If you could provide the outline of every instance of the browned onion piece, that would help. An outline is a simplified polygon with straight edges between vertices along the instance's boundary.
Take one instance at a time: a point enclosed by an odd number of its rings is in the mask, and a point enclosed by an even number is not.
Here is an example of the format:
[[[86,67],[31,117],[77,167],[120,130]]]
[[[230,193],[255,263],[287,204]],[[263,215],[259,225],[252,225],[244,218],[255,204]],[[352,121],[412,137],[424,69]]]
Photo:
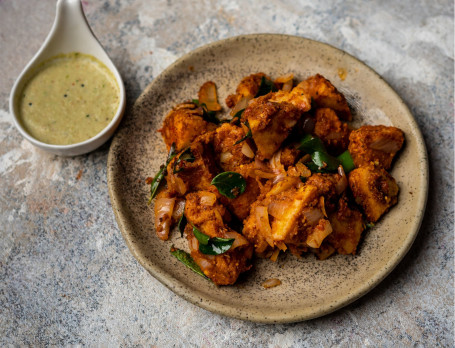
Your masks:
[[[271,279],[269,279],[262,283],[262,286],[267,289],[270,288],[272,288],[281,285],[281,281],[279,279],[273,278]]]
[[[232,110],[231,109],[230,115],[233,116],[238,112],[244,109],[248,106],[249,101],[254,98],[251,96],[243,96],[237,103]]]
[[[269,245],[273,247],[273,244],[272,233],[270,225],[268,216],[267,207],[261,206],[257,206],[255,210],[256,224],[256,225],[261,232],[262,236],[264,236],[264,237]]]
[[[270,165],[274,173],[281,173],[285,171],[284,167],[281,163],[281,150],[280,150],[276,152],[275,152],[270,161]]]
[[[182,217],[180,216],[184,213],[185,201],[186,200],[177,198],[176,199],[173,211],[172,218],[175,222],[176,221]]]
[[[288,81],[283,84],[282,89],[282,90],[286,92],[290,92],[291,91],[293,87],[293,83],[292,79]]]
[[[232,250],[239,247],[244,245],[248,245],[249,243],[244,236],[234,231],[229,231],[225,233],[225,237],[235,239],[235,240],[230,249],[231,250]]]
[[[247,142],[244,142],[241,150],[244,155],[249,158],[254,158],[254,153],[250,146],[249,146]]]
[[[340,165],[338,168],[338,172],[341,177],[337,182],[336,185],[336,191],[338,195],[345,191],[348,185],[348,181],[344,170],[343,166]]]
[[[258,169],[254,170],[254,175],[257,177],[268,179],[272,179],[276,177],[278,175],[274,173],[265,172],[261,170],[256,170]]]
[[[274,262],[276,262],[277,259],[280,251],[280,249],[275,249],[270,257],[270,260]]]
[[[382,151],[388,153],[392,153],[397,152],[400,148],[400,144],[393,141],[393,140],[386,138],[380,138],[375,141],[371,143],[368,147],[374,150],[377,150]]]
[[[201,192],[201,196],[200,201],[201,204],[207,206],[213,206],[215,203],[217,198],[215,194],[211,192],[209,192],[203,191],[205,192]]]
[[[228,152],[222,152],[220,155],[220,162],[223,163],[227,162],[233,157],[232,153]]]
[[[168,238],[171,224],[171,220],[175,202],[175,198],[157,198],[155,204],[155,218],[156,232],[159,238],[163,240],[167,240]]]
[[[218,104],[217,97],[216,87],[215,85],[212,81],[208,81],[202,85],[199,91],[198,98],[199,96],[199,102],[201,105],[204,104],[206,105],[208,111],[220,111],[222,107]]]
[[[292,81],[294,77],[294,74],[292,73],[288,73],[290,74],[282,75],[276,78],[274,82],[277,83],[285,83],[289,81]]]
[[[319,248],[323,241],[332,231],[332,227],[329,221],[324,219],[325,220],[320,220],[319,224],[315,227],[311,233],[307,238],[306,243],[309,247],[315,248]]]
[[[287,201],[273,201],[275,202],[271,202],[268,206],[268,213],[275,218],[279,219],[283,217],[285,213],[286,209],[288,209],[291,202]]]
[[[310,225],[315,226],[319,221],[319,220],[323,218],[324,216],[321,210],[316,208],[312,208],[308,207],[309,208],[304,208],[303,213]]]

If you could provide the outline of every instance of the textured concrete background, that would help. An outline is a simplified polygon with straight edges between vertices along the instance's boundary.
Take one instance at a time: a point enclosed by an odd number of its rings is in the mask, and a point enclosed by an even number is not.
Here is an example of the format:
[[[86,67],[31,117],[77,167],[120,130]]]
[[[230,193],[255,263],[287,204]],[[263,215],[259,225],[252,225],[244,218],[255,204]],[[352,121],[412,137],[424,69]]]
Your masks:
[[[430,160],[430,189],[428,206],[421,230],[411,251],[393,273],[368,295],[349,306],[323,318],[289,325],[260,325],[219,316],[189,304],[165,288],[141,267],[127,249],[114,219],[107,192],[106,163],[109,144],[86,156],[63,158],[42,152],[25,141],[14,127],[8,108],[9,93],[16,77],[40,46],[51,27],[55,12],[55,0],[0,0],[0,233],[0,345],[71,345],[75,344],[117,346],[252,346],[275,347],[330,346],[452,346],[454,342],[454,215],[453,207],[454,27],[454,5],[452,0],[354,1],[239,1],[156,1],[136,0],[84,1],[84,7],[91,26],[119,69],[125,81],[130,106],[148,83],[177,58],[203,44],[239,34],[269,32],[297,35],[325,42],[351,53],[375,69],[403,98],[419,123],[427,144]]]

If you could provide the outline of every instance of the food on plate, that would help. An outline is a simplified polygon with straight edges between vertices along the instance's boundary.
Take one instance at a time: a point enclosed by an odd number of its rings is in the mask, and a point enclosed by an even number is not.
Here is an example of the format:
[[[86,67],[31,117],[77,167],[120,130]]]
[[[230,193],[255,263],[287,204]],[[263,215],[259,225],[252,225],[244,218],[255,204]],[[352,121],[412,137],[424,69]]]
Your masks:
[[[209,80],[200,87],[197,100],[187,101],[177,105],[167,115],[160,131],[169,152],[166,162],[153,179],[148,179],[151,186],[151,200],[155,198],[155,223],[157,237],[167,241],[173,226],[177,227],[182,237],[186,237],[190,253],[171,247],[171,253],[194,271],[220,285],[235,284],[240,274],[251,269],[254,256],[276,261],[280,253],[288,251],[297,256],[311,252],[322,260],[336,253],[344,255],[356,254],[362,235],[368,224],[376,222],[398,201],[399,186],[389,172],[393,161],[404,142],[404,132],[394,127],[364,125],[355,130],[346,122],[353,118],[344,95],[328,80],[319,74],[311,76],[294,86],[294,74],[287,74],[273,80],[263,72],[243,77],[234,93],[226,97],[226,104],[231,110],[222,118],[215,84]],[[266,289],[281,284],[280,279],[271,279],[262,284]]]

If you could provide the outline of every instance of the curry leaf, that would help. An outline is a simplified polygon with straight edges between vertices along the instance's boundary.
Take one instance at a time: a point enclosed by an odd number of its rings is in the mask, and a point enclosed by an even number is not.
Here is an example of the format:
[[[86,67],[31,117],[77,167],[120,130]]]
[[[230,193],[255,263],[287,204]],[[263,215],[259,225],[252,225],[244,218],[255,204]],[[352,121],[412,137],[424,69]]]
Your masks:
[[[238,122],[236,121],[240,120],[242,115],[245,110],[245,108],[240,110],[232,117],[232,118],[230,122],[233,123]]]
[[[188,253],[182,250],[172,247],[171,248],[170,253],[186,266],[196,273],[207,279],[209,279],[202,271],[200,268]]]
[[[185,228],[187,224],[187,219],[184,213],[185,212],[183,212],[178,222],[177,226],[181,234],[181,237],[183,237]],[[186,203],[186,201],[183,210],[184,211]]]
[[[325,152],[326,152],[325,146],[324,145],[320,139],[311,135],[306,135],[300,142],[300,143],[297,148],[300,150],[304,151],[307,153],[311,154],[316,151]]]
[[[229,198],[233,199],[237,197],[245,191],[246,187],[246,182],[242,175],[238,173],[234,172],[224,172],[219,174],[212,180],[211,184],[215,186],[218,189],[219,193]]]
[[[234,145],[236,145],[242,142],[247,139],[252,137],[252,132],[248,122],[247,120],[244,124],[247,126],[248,130],[247,134],[242,138],[234,143]]]
[[[337,158],[341,163],[343,167],[346,174],[355,169],[355,165],[353,161],[352,157],[349,151],[347,150],[337,157]]]
[[[210,255],[219,255],[224,253],[228,251],[231,247],[235,239],[231,239],[217,238],[211,238],[208,244],[206,245],[201,244],[199,245],[199,249],[203,254]]]
[[[160,169],[156,175],[151,183],[151,195],[149,200],[149,204],[151,202],[156,195],[159,187],[162,180],[165,176],[167,171],[166,169],[171,160],[175,157],[176,153],[175,147],[175,143],[173,143],[170,148],[167,159],[165,165],[161,165]]]
[[[228,238],[230,239],[225,238],[213,237],[211,238],[207,235],[202,232],[193,225],[193,233],[195,237],[199,242],[199,251],[204,254],[209,255],[219,255],[224,253],[230,249],[232,245],[235,240],[234,238]]]
[[[193,225],[193,233],[195,237],[199,242],[199,243],[203,245],[207,245],[210,239],[211,238],[207,235],[203,233],[197,228]]]
[[[210,122],[216,124],[220,124],[220,120],[216,117],[216,112],[214,111],[209,111],[205,103],[204,103],[200,105],[202,109],[203,113],[202,118],[208,122]],[[199,105],[198,103],[197,105]]]
[[[173,171],[174,174],[179,172],[184,169],[182,166],[183,162],[182,164],[183,161],[187,162],[192,163],[195,161],[195,158],[192,152],[190,147],[189,147],[183,151],[179,156],[177,160],[174,162]]]
[[[271,92],[275,92],[278,90],[277,89],[274,83],[270,80],[262,76],[261,81],[258,92],[255,97],[256,98],[267,94]]]
[[[329,155],[325,152],[317,151],[315,151],[311,156],[313,163],[318,166],[319,169],[323,169],[329,171],[336,171],[338,167],[341,163],[338,159]]]

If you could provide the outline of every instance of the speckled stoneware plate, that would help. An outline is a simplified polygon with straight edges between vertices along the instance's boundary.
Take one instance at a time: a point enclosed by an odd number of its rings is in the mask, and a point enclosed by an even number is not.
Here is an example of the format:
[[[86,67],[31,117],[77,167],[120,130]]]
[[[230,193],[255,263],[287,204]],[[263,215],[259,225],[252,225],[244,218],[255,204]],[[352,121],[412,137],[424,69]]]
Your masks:
[[[181,58],[168,68],[149,85],[126,116],[111,145],[108,161],[108,184],[113,208],[121,231],[131,252],[150,273],[170,289],[187,300],[210,311],[237,318],[266,323],[300,321],[324,315],[350,303],[368,292],[390,273],[408,251],[418,232],[425,208],[428,186],[428,166],[425,145],[417,125],[405,104],[384,80],[359,60],[328,45],[299,37],[263,34],[236,37],[213,43],[197,49]],[[227,109],[224,103],[225,96],[234,91],[242,77],[261,71],[274,77],[293,72],[298,81],[319,72],[329,79],[347,98],[353,110],[355,124],[379,124],[396,126],[404,130],[406,141],[405,146],[391,172],[400,186],[399,203],[373,228],[367,231],[356,256],[335,256],[321,262],[311,255],[298,258],[291,255],[281,255],[276,263],[266,260],[255,260],[253,269],[245,274],[236,285],[219,287],[192,272],[169,253],[171,245],[188,250],[186,241],[176,231],[168,242],[160,241],[155,234],[153,207],[148,205],[149,186],[144,183],[145,178],[154,175],[165,161],[167,151],[158,130],[171,107],[180,102],[197,97],[198,88],[207,80],[212,80],[217,84],[220,103]],[[269,290],[260,285],[269,278],[279,278],[282,284]],[[339,68],[347,71],[344,81],[339,78]]]

